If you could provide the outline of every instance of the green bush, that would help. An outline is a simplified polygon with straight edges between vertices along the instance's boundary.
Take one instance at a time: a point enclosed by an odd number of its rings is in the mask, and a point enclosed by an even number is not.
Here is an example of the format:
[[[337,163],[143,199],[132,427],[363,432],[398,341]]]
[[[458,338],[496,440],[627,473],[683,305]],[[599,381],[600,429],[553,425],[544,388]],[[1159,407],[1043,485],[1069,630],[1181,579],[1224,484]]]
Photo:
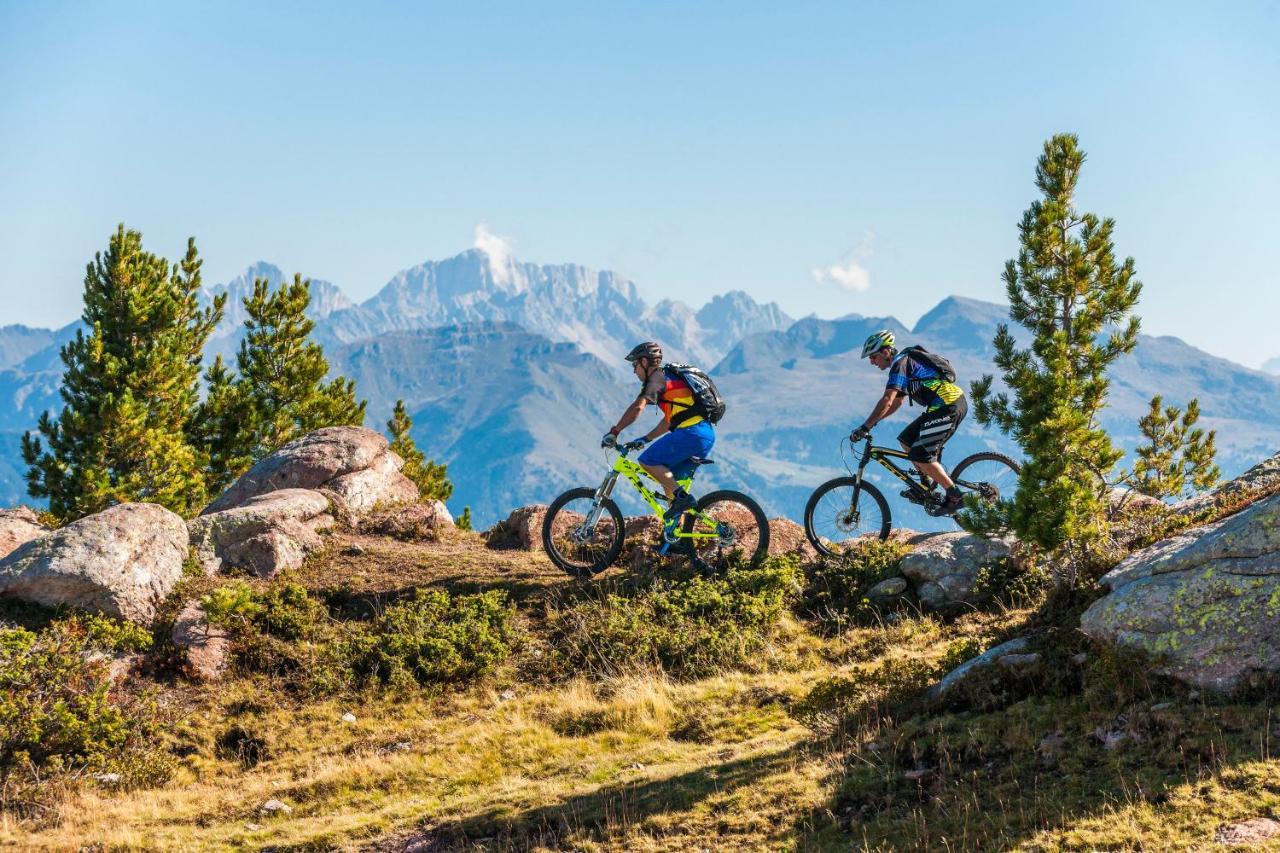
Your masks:
[[[774,558],[757,570],[734,570],[712,580],[697,575],[687,580],[654,579],[651,585],[630,595],[611,593],[573,603],[548,613],[551,650],[550,668],[553,673],[568,675],[585,671],[613,674],[630,669],[659,667],[675,678],[699,678],[727,668],[758,668],[787,606],[799,588],[800,572],[796,557]]]
[[[450,683],[474,679],[490,673],[508,657],[515,638],[513,615],[504,593],[496,591],[453,598],[442,590],[417,590],[413,599],[388,607],[369,631],[360,633],[349,641],[354,671],[363,680],[398,686]]]
[[[825,559],[808,566],[804,592],[800,604],[800,611],[815,619],[828,631],[839,631],[851,624],[862,624],[874,620],[881,610],[866,598],[867,591],[876,584],[899,574],[899,566],[908,549],[900,543],[892,541],[864,540],[858,542],[841,556]]]
[[[395,685],[457,683],[489,674],[508,656],[515,637],[514,618],[503,593],[495,592],[454,598],[440,590],[419,590],[412,599],[392,605],[370,623],[332,619],[325,605],[299,584],[284,577],[257,591],[243,581],[231,582],[201,599],[211,622],[228,628],[234,640],[237,664],[244,670],[273,677],[286,692],[308,696],[329,694],[371,684]]]
[[[94,654],[106,647],[137,648],[145,643],[137,631],[100,618],[74,618],[53,623],[38,634],[21,628],[0,631],[0,780],[6,807],[12,795],[32,780],[77,770],[118,772],[128,784],[146,784],[161,781],[168,775],[168,762],[153,749],[157,722],[152,704],[145,698],[113,693],[107,657]]]

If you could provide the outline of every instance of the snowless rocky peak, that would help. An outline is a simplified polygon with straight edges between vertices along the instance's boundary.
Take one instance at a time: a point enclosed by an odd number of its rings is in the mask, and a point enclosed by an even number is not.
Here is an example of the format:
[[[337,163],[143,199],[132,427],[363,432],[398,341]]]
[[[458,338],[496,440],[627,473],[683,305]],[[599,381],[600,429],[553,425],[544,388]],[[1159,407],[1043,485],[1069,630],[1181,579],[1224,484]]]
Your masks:
[[[204,288],[201,297],[202,304],[212,303],[213,298],[223,293],[227,295],[223,321],[220,327],[233,330],[241,326],[246,316],[242,301],[252,295],[255,281],[259,279],[267,280],[272,291],[276,290],[286,281],[292,281],[292,275],[287,276],[279,267],[265,261],[258,261],[247,268],[226,284],[217,284]],[[333,312],[354,306],[353,302],[335,285],[325,280],[311,279],[310,284],[311,301],[308,314],[315,319],[326,317]]]

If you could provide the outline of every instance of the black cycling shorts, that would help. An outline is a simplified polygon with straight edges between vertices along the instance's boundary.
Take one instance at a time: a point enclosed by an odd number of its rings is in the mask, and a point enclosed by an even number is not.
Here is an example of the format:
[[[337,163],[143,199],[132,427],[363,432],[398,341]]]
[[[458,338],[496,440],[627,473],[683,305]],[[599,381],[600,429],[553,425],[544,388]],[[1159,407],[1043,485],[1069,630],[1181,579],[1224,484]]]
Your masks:
[[[909,460],[917,462],[933,462],[939,459],[944,445],[954,434],[967,413],[967,403],[965,397],[961,395],[954,403],[922,414],[901,432],[898,439],[902,446],[907,449]]]

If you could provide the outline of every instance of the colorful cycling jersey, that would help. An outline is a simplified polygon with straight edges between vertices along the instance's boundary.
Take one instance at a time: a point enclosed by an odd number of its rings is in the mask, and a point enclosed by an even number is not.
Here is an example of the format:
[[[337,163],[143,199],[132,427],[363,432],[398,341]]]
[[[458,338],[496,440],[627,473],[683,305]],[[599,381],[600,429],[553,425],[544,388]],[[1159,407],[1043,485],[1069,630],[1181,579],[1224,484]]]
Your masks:
[[[946,381],[930,365],[919,362],[905,352],[897,355],[891,363],[886,388],[900,391],[908,395],[916,403],[926,407],[930,411],[953,403],[964,394],[962,389],[954,383]]]
[[[649,403],[658,405],[664,413],[664,419],[670,422],[673,415],[677,415],[693,406],[695,402],[694,394],[685,381],[679,377],[660,369],[654,371],[645,382],[639,396]],[[701,416],[693,416],[683,421],[676,429],[683,429],[704,421]]]

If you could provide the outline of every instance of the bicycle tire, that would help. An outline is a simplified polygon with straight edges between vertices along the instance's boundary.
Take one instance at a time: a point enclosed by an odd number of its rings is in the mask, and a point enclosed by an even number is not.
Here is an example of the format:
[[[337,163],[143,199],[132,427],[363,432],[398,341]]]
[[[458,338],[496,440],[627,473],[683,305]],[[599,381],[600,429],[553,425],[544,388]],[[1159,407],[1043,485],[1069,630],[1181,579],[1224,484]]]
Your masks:
[[[743,493],[731,490],[719,490],[707,494],[697,501],[696,507],[698,511],[705,512],[716,504],[736,504],[749,515],[755,526],[755,543],[751,545],[749,535],[742,536],[752,553],[741,560],[747,566],[753,568],[759,565],[767,555],[770,535],[767,517],[761,507],[751,498]],[[730,547],[726,548],[724,538],[720,537],[710,548],[699,549],[692,538],[683,540],[683,548],[691,563],[699,572],[709,575],[722,573],[738,559],[737,554],[741,549],[735,546],[737,541],[729,541]],[[686,533],[693,533],[698,519],[693,513],[686,513],[682,520],[682,530]],[[713,515],[719,522],[730,526],[734,540],[738,538],[739,531],[732,530],[733,520]],[[742,533],[746,533],[745,526],[739,521]],[[730,514],[739,517],[737,513]]]
[[[829,557],[839,556],[841,551],[830,546],[831,540],[821,535],[816,528],[815,515],[823,498],[840,488],[853,488],[858,484],[855,477],[839,477],[820,485],[811,495],[806,505],[804,517],[806,535],[810,543],[821,555]],[[862,495],[867,495],[876,506],[880,513],[881,521],[878,531],[870,530],[863,535],[874,535],[880,540],[887,540],[892,526],[891,514],[887,501],[878,488],[864,480],[859,487],[859,504],[862,504]],[[861,537],[855,535],[848,541],[853,541]]]
[[[1006,455],[994,452],[980,452],[971,455],[960,461],[952,470],[949,475],[953,481],[961,480],[966,469],[983,462],[992,462],[1005,466],[1012,471],[1015,477],[1020,474],[1021,468],[1020,464]],[[995,497],[988,500],[997,500],[1001,498],[1000,490],[996,488]]]
[[[556,498],[547,510],[542,527],[542,542],[543,548],[551,562],[572,577],[588,578],[604,570],[617,559],[622,549],[625,537],[624,520],[620,509],[611,498],[603,499],[602,505],[612,524],[612,532],[601,555],[585,563],[575,562],[566,555],[557,541],[555,534],[558,517],[570,501],[581,499],[594,500],[596,489],[582,487],[567,491]],[[565,527],[570,526],[572,522],[567,520]]]

